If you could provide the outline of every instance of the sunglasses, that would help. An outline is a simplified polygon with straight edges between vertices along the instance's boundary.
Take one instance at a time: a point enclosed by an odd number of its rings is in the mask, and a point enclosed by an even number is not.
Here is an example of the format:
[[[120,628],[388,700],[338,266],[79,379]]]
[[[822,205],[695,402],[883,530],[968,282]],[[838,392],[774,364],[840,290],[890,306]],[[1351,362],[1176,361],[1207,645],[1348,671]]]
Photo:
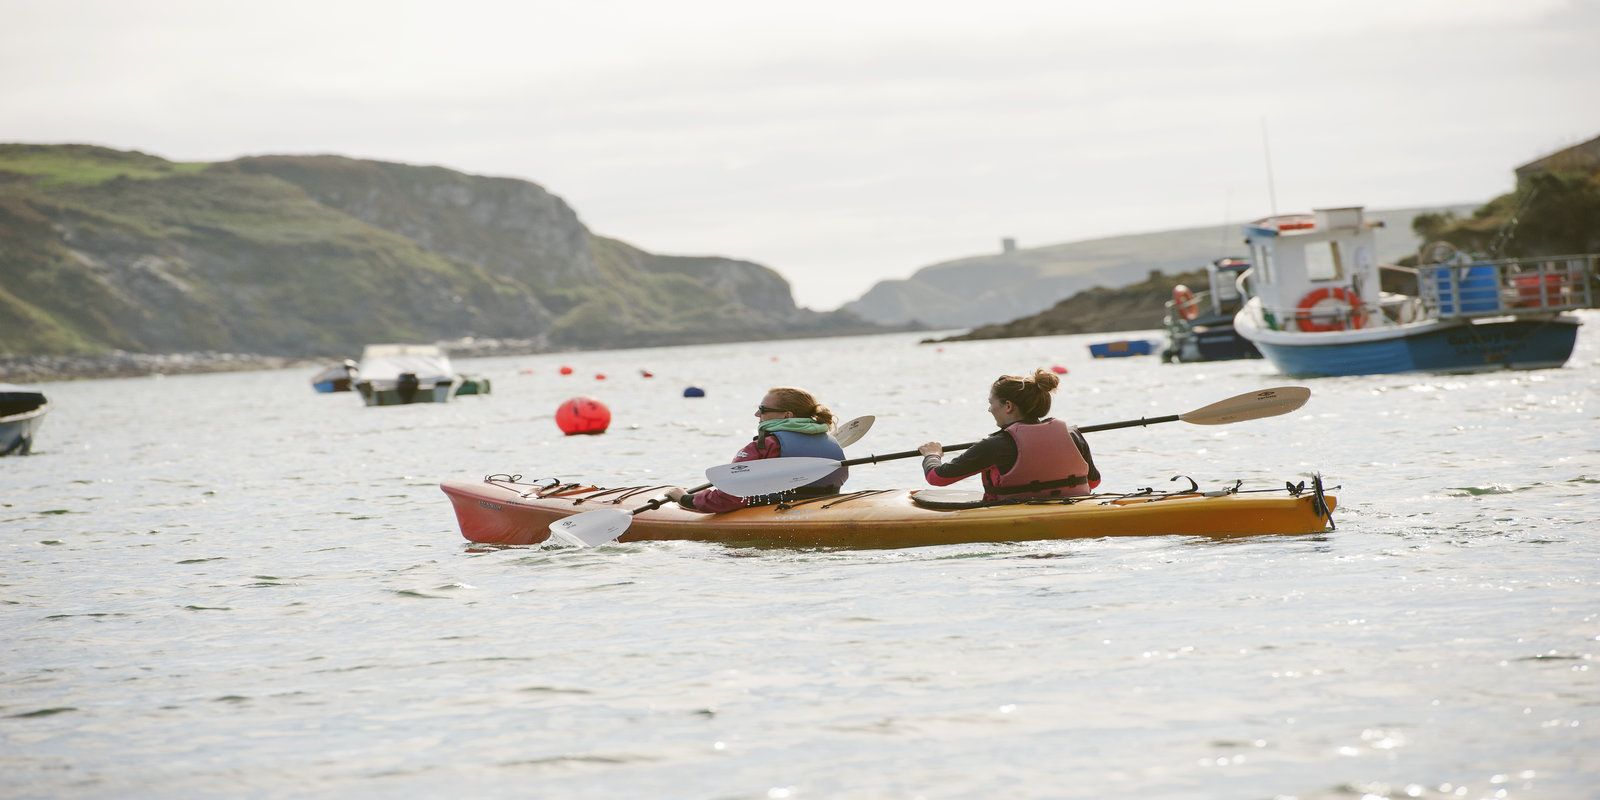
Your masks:
[[[780,413],[786,410],[783,409],[770,407],[763,405],[758,405],[757,414],[776,413]]]

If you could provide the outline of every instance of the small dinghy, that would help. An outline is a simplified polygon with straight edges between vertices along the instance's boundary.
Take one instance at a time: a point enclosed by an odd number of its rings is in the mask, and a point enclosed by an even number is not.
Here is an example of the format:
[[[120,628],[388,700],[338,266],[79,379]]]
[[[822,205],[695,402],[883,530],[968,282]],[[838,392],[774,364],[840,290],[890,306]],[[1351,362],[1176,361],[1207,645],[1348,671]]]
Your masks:
[[[44,394],[39,391],[9,384],[0,384],[0,456],[11,455],[26,455],[31,452],[36,432],[51,407]]]

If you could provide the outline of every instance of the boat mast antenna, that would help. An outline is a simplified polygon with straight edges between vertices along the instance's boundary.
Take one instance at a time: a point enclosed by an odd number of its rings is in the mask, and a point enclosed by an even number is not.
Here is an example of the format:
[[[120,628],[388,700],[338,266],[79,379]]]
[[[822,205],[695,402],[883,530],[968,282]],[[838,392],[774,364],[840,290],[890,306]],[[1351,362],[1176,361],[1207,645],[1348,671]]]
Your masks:
[[[1220,252],[1219,257],[1227,257],[1229,249],[1230,230],[1229,226],[1231,214],[1231,199],[1232,191],[1231,187],[1225,190],[1225,199],[1223,220],[1220,232],[1221,240],[1219,244]]]
[[[1268,184],[1271,212],[1273,216],[1277,216],[1277,211],[1274,179],[1268,139],[1266,117],[1261,117],[1261,129]]]

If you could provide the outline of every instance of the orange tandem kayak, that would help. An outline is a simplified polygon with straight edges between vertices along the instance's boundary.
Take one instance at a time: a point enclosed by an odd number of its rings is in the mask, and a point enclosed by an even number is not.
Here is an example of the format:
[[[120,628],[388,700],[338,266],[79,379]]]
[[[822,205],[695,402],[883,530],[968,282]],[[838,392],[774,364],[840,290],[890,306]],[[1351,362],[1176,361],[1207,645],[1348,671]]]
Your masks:
[[[868,490],[743,509],[712,515],[690,512],[672,504],[637,514],[619,541],[690,540],[738,545],[807,548],[895,548],[950,544],[1146,535],[1192,535],[1219,537],[1267,534],[1309,534],[1330,529],[1337,498],[1323,493],[1319,480],[1312,489],[1290,486],[1266,491],[1152,492],[1092,495],[1084,498],[992,504],[978,502],[979,493],[942,490]],[[510,545],[533,545],[549,539],[549,524],[566,517],[598,509],[633,510],[661,496],[662,486],[607,488],[553,480],[528,484],[506,475],[491,475],[480,482],[446,481],[440,487],[451,499],[464,538],[476,543]]]

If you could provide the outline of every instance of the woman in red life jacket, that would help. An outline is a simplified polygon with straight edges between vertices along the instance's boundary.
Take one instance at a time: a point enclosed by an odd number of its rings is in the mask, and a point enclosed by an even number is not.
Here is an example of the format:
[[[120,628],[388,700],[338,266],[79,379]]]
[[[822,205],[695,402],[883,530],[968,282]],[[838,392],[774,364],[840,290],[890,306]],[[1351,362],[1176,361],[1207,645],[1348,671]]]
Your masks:
[[[975,474],[981,474],[985,500],[1045,499],[1088,495],[1102,480],[1094,465],[1089,446],[1077,429],[1048,416],[1051,404],[1050,394],[1059,386],[1059,377],[1041,368],[1028,377],[1002,376],[991,385],[988,409],[999,429],[947,463],[942,463],[943,448],[939,442],[928,442],[920,447],[926,481],[935,486],[946,486]]]
[[[757,408],[758,431],[752,441],[734,455],[733,462],[782,457],[812,457],[845,460],[844,451],[831,434],[835,421],[832,412],[804,390],[790,387],[774,387],[767,392]],[[690,495],[682,487],[667,489],[666,496],[688,510],[708,513],[720,513],[752,505],[761,505],[792,497],[837,494],[848,476],[848,468],[842,468],[815,482],[786,492],[780,497],[740,498],[712,488]]]

